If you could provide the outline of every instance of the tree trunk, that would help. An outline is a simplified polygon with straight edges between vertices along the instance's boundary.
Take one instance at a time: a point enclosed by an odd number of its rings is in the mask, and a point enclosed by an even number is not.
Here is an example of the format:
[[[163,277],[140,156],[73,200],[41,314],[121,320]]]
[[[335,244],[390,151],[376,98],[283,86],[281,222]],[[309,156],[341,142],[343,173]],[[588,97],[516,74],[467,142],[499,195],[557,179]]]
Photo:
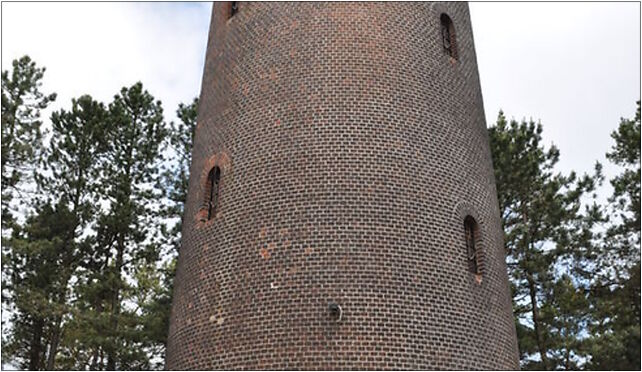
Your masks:
[[[66,289],[68,282],[70,278],[70,275],[66,275],[62,282],[62,291],[59,295],[58,302],[59,307],[60,305],[60,313],[56,315],[54,322],[54,327],[52,333],[52,338],[46,365],[46,370],[53,370],[55,366],[55,359],[60,341],[62,332],[62,320],[64,314],[62,310],[64,308],[66,300]]]
[[[92,371],[98,370],[98,365],[99,351],[102,355],[102,349],[100,345],[96,345],[92,358],[90,366],[90,370],[94,370]],[[101,294],[96,300],[96,304],[95,306],[97,314],[101,314],[102,312],[102,305],[101,300],[102,302],[103,297]]]
[[[64,314],[61,312],[55,319],[55,323],[52,336],[52,339],[46,366],[46,370],[53,370],[55,366],[55,359],[62,332],[62,319]],[[73,248],[71,257],[68,256],[63,267],[69,269],[69,274],[66,275],[62,281],[61,286],[61,292],[58,301],[58,305],[63,309],[66,303],[66,291],[71,275],[75,270],[75,258],[73,255]],[[76,188],[74,194],[72,212],[76,218],[76,223],[69,229],[67,239],[65,246],[73,245],[76,234],[76,229],[79,224],[79,218],[77,212],[80,204],[81,188]],[[84,178],[83,168],[81,167],[78,171],[78,175],[76,179],[76,184],[79,185],[83,184]]]
[[[92,372],[93,371],[97,370],[98,356],[99,351],[99,347],[96,347],[93,353],[90,364],[89,368]]]
[[[532,320],[533,320],[535,336],[543,367],[545,370],[549,370],[549,365],[548,360],[546,354],[546,349],[543,338],[541,333],[539,315],[539,311],[537,303],[535,283],[530,273],[527,278],[532,309]]]
[[[112,303],[111,326],[113,338],[109,353],[108,355],[107,370],[115,370],[116,366],[116,343],[118,336],[117,330],[118,326],[118,320],[120,309],[120,303],[119,298],[121,282],[121,269],[123,265],[124,257],[124,242],[122,237],[120,237],[117,246],[117,254],[115,268],[114,266],[115,279],[112,297]]]
[[[46,370],[53,370],[55,365],[55,358],[60,339],[61,332],[62,326],[61,328],[62,322],[62,313],[56,316],[52,337],[51,344],[47,360],[46,366]]]
[[[58,298],[57,304],[60,308],[59,309],[60,313],[55,318],[50,349],[46,365],[46,370],[53,370],[55,366],[55,359],[62,332],[62,321],[64,314],[64,310],[66,303],[66,292],[69,281],[75,268],[74,257],[67,257],[63,265],[63,271],[65,268],[68,270],[65,274],[61,282],[61,287]],[[77,224],[75,224],[72,230],[70,229],[67,240],[66,246],[70,246],[75,238],[75,231]],[[77,209],[78,200],[76,200],[73,211],[75,212]]]
[[[30,343],[29,360],[29,370],[39,370],[41,366],[42,342],[42,338],[44,323],[44,319],[35,319],[33,325],[33,332],[32,339]]]

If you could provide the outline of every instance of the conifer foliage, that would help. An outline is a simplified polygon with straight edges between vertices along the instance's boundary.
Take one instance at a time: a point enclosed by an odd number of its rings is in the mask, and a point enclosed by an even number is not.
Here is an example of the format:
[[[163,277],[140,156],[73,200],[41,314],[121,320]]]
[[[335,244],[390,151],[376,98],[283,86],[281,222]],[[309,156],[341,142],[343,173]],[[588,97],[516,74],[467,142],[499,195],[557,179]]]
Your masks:
[[[3,308],[11,314],[3,340],[3,357],[17,367],[32,369],[155,369],[162,368],[171,296],[171,274],[166,274],[167,266],[161,259],[161,249],[167,236],[160,234],[164,221],[164,192],[162,185],[169,178],[161,178],[162,164],[171,161],[162,155],[170,143],[161,105],[139,82],[120,91],[108,106],[85,95],[71,101],[71,109],[62,109],[51,114],[50,127],[51,136],[48,146],[39,146],[44,129],[41,121],[15,121],[16,133],[33,132],[33,147],[40,150],[29,150],[29,156],[8,154],[7,160],[20,159],[25,163],[19,168],[9,162],[7,178],[3,166],[3,192],[27,182],[26,176],[16,177],[15,169],[34,169],[30,187],[35,191],[24,201],[31,206],[23,224],[13,223],[12,228],[3,230],[3,238],[9,247],[3,257]],[[32,88],[24,84],[20,89],[27,92],[37,90],[43,71],[25,57],[14,63],[13,80],[31,81]],[[3,133],[14,114],[4,110],[5,93],[13,90],[8,72],[3,72]],[[29,61],[28,69],[22,67],[21,61]],[[4,179],[12,181],[5,190]],[[14,112],[29,111],[19,106]],[[8,146],[5,151],[18,151]]]
[[[590,226],[583,226],[583,217],[580,213],[580,199],[587,192],[592,191],[596,181],[587,175],[579,180],[573,172],[568,177],[553,171],[560,154],[557,148],[552,147],[547,150],[542,145],[542,126],[533,122],[508,122],[500,112],[496,126],[489,128],[491,149],[495,171],[509,271],[512,280],[515,315],[524,367],[539,369],[550,369],[561,363],[561,359],[568,359],[568,363],[573,363],[577,355],[576,330],[570,329],[577,324],[564,320],[575,316],[571,310],[555,302],[562,301],[562,296],[572,298],[577,290],[568,276],[556,277],[556,268],[566,256],[572,255],[573,245],[580,243],[572,241],[578,230],[590,233]],[[531,359],[530,354],[537,354],[539,358]]]
[[[624,120],[613,136],[617,144],[607,158],[625,165],[625,172],[611,181],[616,191],[609,205],[598,205],[594,191],[603,181],[602,166],[596,162],[594,174],[578,177],[574,172],[564,175],[553,170],[560,157],[560,151],[553,146],[546,149],[542,142],[542,125],[538,123],[510,121],[500,112],[496,125],[488,128],[506,247],[507,262],[513,293],[513,304],[522,368],[542,370],[565,369],[640,369],[639,204],[639,150],[640,138],[639,113],[634,120]],[[615,210],[620,212],[619,218],[612,218]]]
[[[36,161],[41,153],[43,130],[39,113],[55,100],[57,94],[53,93],[46,95],[40,91],[45,69],[38,67],[27,55],[12,62],[12,72],[3,71],[1,76],[2,86],[1,104],[2,108],[1,174],[2,196],[2,226],[4,230],[13,219],[8,205],[16,195],[24,197],[25,191],[24,185],[32,175]]]
[[[593,311],[592,321],[589,329],[593,336],[588,344],[589,354],[593,357],[587,364],[587,369],[641,370],[640,340],[640,281],[640,176],[640,144],[641,131],[640,116],[640,101],[638,101],[634,119],[622,119],[617,130],[612,133],[612,137],[615,141],[612,151],[607,154],[607,158],[620,167],[620,173],[612,179],[613,193],[610,199],[609,211],[613,222],[608,227],[600,260],[601,265],[595,270],[590,299]]]

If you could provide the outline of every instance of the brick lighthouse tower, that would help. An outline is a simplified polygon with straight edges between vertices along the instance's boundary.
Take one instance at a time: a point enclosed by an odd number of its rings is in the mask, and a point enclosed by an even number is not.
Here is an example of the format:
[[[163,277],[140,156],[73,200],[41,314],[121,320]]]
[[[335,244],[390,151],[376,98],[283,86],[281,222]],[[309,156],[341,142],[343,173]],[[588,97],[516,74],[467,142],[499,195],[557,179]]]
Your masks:
[[[168,369],[518,369],[519,363],[494,178],[468,7],[466,3],[214,3],[204,73],[174,297],[166,361]]]

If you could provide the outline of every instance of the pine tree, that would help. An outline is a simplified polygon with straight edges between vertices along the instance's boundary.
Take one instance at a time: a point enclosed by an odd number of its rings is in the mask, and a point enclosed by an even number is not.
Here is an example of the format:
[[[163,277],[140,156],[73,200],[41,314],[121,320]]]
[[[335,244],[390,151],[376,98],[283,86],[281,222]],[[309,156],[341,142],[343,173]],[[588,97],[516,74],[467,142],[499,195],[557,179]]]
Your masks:
[[[3,246],[15,246],[3,256],[3,279],[11,310],[9,333],[4,335],[3,354],[23,369],[146,369],[162,367],[169,320],[176,251],[180,244],[180,223],[185,200],[193,130],[196,122],[196,100],[190,105],[180,105],[177,113],[181,123],[172,127],[176,132],[170,137],[164,124],[161,105],[138,84],[122,89],[108,108],[86,96],[73,100],[71,110],[61,110],[51,115],[52,135],[49,148],[43,148],[40,112],[56,95],[44,96],[38,91],[44,71],[26,57],[15,62],[13,75],[3,72],[2,112],[3,146]],[[26,201],[30,212],[23,227],[14,223],[8,210],[10,197],[34,186],[41,192]],[[173,144],[174,160],[161,176],[163,150],[167,140]],[[164,231],[161,221],[168,218],[174,221]],[[161,262],[161,252],[171,258]]]
[[[55,100],[56,94],[45,95],[40,90],[45,69],[37,67],[35,63],[28,56],[12,61],[12,71],[3,71],[1,77],[2,92],[1,97],[1,186],[1,221],[3,274],[5,274],[5,263],[9,261],[9,255],[11,251],[10,237],[12,228],[16,228],[11,203],[17,196],[22,199],[22,205],[30,204],[25,185],[32,181],[32,173],[42,148],[42,141],[43,131],[39,113]],[[7,273],[2,278],[3,289],[8,287],[7,279],[11,275]],[[2,295],[3,304],[7,302],[6,294],[3,290]]]
[[[589,369],[597,369],[640,370],[640,299],[640,159],[640,139],[641,135],[640,118],[640,103],[638,100],[634,119],[622,119],[617,130],[611,134],[616,143],[612,151],[607,154],[607,158],[624,170],[611,181],[614,191],[610,199],[612,215],[610,225],[603,243],[603,251],[594,271],[595,278],[591,285],[592,323],[589,329],[592,335],[590,346],[591,361],[587,364]]]
[[[101,186],[98,182],[100,174],[100,166],[104,161],[103,157],[107,145],[104,137],[107,127],[107,111],[103,104],[95,101],[89,96],[83,96],[76,100],[72,100],[72,109],[68,112],[62,110],[52,115],[52,127],[53,135],[46,163],[51,175],[38,177],[41,188],[67,206],[71,215],[71,224],[63,237],[66,247],[65,257],[59,269],[59,277],[62,283],[58,296],[57,306],[62,310],[55,317],[46,368],[51,371],[55,366],[55,359],[61,338],[63,317],[66,313],[68,292],[67,287],[69,282],[81,263],[92,253],[90,250],[94,235],[88,234],[99,210],[98,199]]]
[[[107,134],[109,145],[104,171],[103,192],[109,204],[109,210],[100,217],[97,228],[99,251],[103,258],[101,278],[97,278],[98,291],[104,298],[100,307],[110,315],[103,346],[106,357],[105,369],[117,369],[145,368],[149,362],[141,347],[145,346],[145,340],[139,337],[137,318],[140,314],[139,309],[122,306],[133,297],[133,287],[126,278],[135,278],[148,264],[155,264],[159,258],[159,242],[154,238],[158,235],[161,192],[158,188],[159,164],[167,131],[163,119],[161,103],[144,90],[140,82],[129,88],[123,88],[109,106],[110,118],[110,129]]]
[[[181,121],[177,124],[172,121],[170,141],[174,152],[173,162],[169,162],[169,165],[164,174],[168,187],[166,193],[170,203],[167,213],[167,217],[172,218],[178,221],[173,227],[168,230],[169,237],[173,237],[171,244],[178,253],[180,246],[180,238],[184,207],[186,201],[189,176],[189,169],[191,161],[194,135],[198,111],[198,99],[195,98],[192,103],[188,105],[181,103],[176,112],[177,116]]]
[[[602,219],[599,209],[594,205],[584,214],[580,213],[582,198],[599,183],[601,176],[597,165],[595,175],[578,178],[573,172],[567,176],[554,172],[554,167],[559,159],[559,151],[553,146],[546,151],[541,144],[542,125],[531,122],[508,121],[500,111],[496,126],[489,128],[489,134],[494,166],[508,264],[512,285],[515,316],[523,368],[555,369],[573,365],[581,356],[581,343],[575,330],[585,321],[578,309],[580,292],[569,279],[558,272],[565,262],[581,260],[589,252],[593,252],[592,243],[595,237],[591,231],[594,224]]]
[[[22,322],[3,325],[13,333],[5,332],[3,339],[8,335],[7,348],[3,348],[3,354],[9,359],[25,357],[31,360],[31,365],[36,366],[40,353],[40,338],[37,336],[43,328],[43,318],[32,312],[33,306],[41,306],[40,298],[33,297],[33,301],[27,301],[20,295],[34,289],[33,282],[27,279],[25,283],[15,282],[23,274],[29,278],[33,272],[21,274],[19,270],[32,268],[39,259],[18,265],[16,258],[24,256],[26,248],[25,233],[15,219],[12,200],[23,207],[33,205],[33,173],[42,150],[43,129],[39,114],[56,98],[55,94],[44,95],[40,90],[45,69],[38,67],[27,55],[12,62],[12,71],[3,71],[1,76],[2,88],[1,137],[2,237],[2,297],[3,307],[23,314],[27,317]],[[20,335],[31,337],[32,343],[26,342]],[[33,345],[33,353],[29,354],[30,345]],[[10,317],[15,320],[15,313]],[[14,249],[14,244],[20,245]]]
[[[64,319],[70,313],[69,294],[69,284],[82,260],[90,253],[88,249],[93,236],[86,234],[91,223],[95,220],[97,180],[104,143],[103,135],[106,122],[106,110],[103,105],[94,101],[88,96],[72,101],[72,108],[69,112],[61,110],[52,114],[52,137],[36,180],[43,193],[41,205],[23,233],[15,234],[11,242],[18,249],[7,256],[12,277],[11,294],[17,310],[11,324],[20,326],[11,329],[14,343],[28,345],[21,341],[20,327],[24,328],[23,320],[46,314],[38,321],[42,328],[47,328],[47,339],[27,348],[41,350],[28,353],[34,356],[28,367],[39,369],[54,369],[58,348],[61,341]],[[26,298],[41,298],[36,308],[26,306],[34,301]],[[41,362],[35,362],[35,355],[46,355],[46,359]],[[18,357],[28,352],[18,349],[13,354]],[[41,283],[44,287],[30,286],[30,281]],[[24,266],[23,262],[30,262],[29,266]],[[43,290],[46,296],[40,295]]]
[[[32,172],[42,150],[42,141],[43,131],[39,113],[55,100],[56,93],[45,95],[40,90],[45,68],[39,68],[27,55],[13,61],[11,74],[7,71],[2,71],[2,93],[1,98],[2,106],[1,125],[2,129],[1,154],[2,217],[2,229],[8,228],[13,219],[8,205],[16,194],[24,193],[24,188],[17,187],[23,182],[29,181]]]
[[[615,141],[613,151],[607,154],[607,158],[615,164],[624,168],[622,173],[610,181],[615,191],[610,199],[615,211],[619,212],[618,216],[622,222],[612,227],[609,235],[620,239],[620,254],[634,258],[639,257],[639,250],[635,249],[640,243],[641,208],[640,199],[640,148],[641,144],[640,113],[640,101],[638,101],[636,113],[634,119],[622,119],[617,130],[612,133],[612,137]]]
[[[12,295],[13,310],[10,320],[11,326],[7,341],[3,343],[3,352],[7,359],[16,362],[20,368],[32,370],[44,369],[46,365],[45,353],[50,342],[54,320],[61,310],[57,305],[58,301],[57,294],[61,292],[61,282],[58,275],[65,259],[66,247],[63,237],[73,223],[73,218],[64,204],[54,206],[48,203],[36,208],[36,213],[27,219],[25,228],[14,229],[11,241],[12,251],[7,264],[7,270],[11,279],[7,289]]]
[[[172,153],[170,160],[165,162],[165,168],[163,174],[165,196],[168,202],[163,214],[167,222],[162,226],[167,249],[163,256],[171,258],[162,264],[152,293],[151,300],[144,305],[143,320],[144,328],[156,349],[156,354],[164,361],[168,333],[176,265],[176,257],[180,246],[184,207],[186,201],[194,133],[196,126],[198,100],[194,99],[190,105],[180,103],[176,113],[180,123],[171,123],[170,141]]]

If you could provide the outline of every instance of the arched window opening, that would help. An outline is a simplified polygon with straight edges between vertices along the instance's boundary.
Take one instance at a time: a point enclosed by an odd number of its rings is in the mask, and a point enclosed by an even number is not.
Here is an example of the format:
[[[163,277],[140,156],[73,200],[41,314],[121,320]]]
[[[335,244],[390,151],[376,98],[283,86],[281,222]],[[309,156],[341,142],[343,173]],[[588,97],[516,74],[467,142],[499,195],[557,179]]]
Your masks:
[[[238,11],[238,2],[234,1],[232,1],[230,5],[230,16],[228,17],[232,18]]]
[[[481,274],[479,258],[479,229],[477,223],[472,216],[467,216],[464,220],[465,236],[467,252],[467,258],[469,271],[474,274]]]
[[[441,25],[441,31],[442,41],[444,49],[449,56],[457,60],[457,46],[454,27],[453,23],[450,17],[443,12],[440,17]]]
[[[207,184],[209,193],[207,202],[208,212],[207,216],[207,220],[210,220],[215,214],[218,201],[219,188],[220,178],[220,168],[216,165],[208,174]]]

